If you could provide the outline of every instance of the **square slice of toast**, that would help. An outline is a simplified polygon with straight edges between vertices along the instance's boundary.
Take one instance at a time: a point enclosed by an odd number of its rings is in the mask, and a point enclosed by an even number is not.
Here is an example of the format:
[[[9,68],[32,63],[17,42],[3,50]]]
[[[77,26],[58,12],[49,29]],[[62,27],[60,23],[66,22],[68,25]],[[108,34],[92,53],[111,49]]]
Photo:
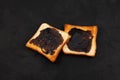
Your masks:
[[[97,26],[79,26],[67,24],[65,24],[64,27],[64,31],[66,32],[70,35],[72,36],[71,37],[68,42],[64,45],[63,50],[64,53],[67,54],[81,55],[94,57],[96,52],[96,41],[98,29]],[[71,35],[72,33],[73,35]]]
[[[69,40],[70,36],[69,37],[68,33],[65,32],[54,27],[53,27],[50,25],[46,23],[42,23],[44,24],[41,24],[37,31],[31,39],[26,43],[26,47],[30,48],[38,52],[47,58],[52,62],[55,62],[56,58],[57,58],[60,51],[65,43]]]

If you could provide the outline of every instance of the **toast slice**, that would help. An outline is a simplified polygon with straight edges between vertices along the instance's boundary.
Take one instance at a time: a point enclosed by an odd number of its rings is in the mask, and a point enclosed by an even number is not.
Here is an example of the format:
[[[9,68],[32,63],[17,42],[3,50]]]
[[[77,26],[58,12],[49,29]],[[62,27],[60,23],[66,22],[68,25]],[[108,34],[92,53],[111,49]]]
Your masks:
[[[67,54],[81,55],[94,57],[96,52],[96,41],[98,29],[97,26],[79,26],[67,24],[65,24],[64,27],[64,31],[68,33],[71,37],[68,42],[64,45],[63,50],[64,53]]]
[[[38,52],[47,58],[52,62],[54,62],[56,59],[61,49],[65,43],[69,40],[70,36],[69,37],[68,33],[65,32],[54,27],[53,27],[50,25],[46,23],[42,23],[44,24],[41,24],[37,31],[31,39],[26,43],[26,47],[30,48]]]

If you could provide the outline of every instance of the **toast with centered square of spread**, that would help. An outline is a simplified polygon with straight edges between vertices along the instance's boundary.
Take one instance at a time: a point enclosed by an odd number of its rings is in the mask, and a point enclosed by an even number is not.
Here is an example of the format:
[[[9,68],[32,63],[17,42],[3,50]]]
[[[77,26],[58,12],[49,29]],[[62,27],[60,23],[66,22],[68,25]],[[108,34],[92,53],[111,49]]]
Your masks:
[[[64,45],[63,50],[64,53],[67,54],[82,55],[94,57],[96,52],[96,41],[98,29],[97,26],[79,26],[67,24],[65,24],[64,27],[64,31],[68,33],[71,37],[68,42]]]

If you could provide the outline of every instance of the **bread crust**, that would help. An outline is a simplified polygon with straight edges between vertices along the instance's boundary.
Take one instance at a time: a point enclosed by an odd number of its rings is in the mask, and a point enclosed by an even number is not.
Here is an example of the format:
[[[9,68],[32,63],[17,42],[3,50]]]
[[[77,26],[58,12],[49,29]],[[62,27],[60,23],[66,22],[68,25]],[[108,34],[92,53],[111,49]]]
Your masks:
[[[41,24],[37,31],[33,36],[34,37],[30,38],[30,40],[26,43],[26,47],[30,48],[36,51],[41,54],[47,58],[52,62],[55,62],[56,58],[57,58],[59,53],[61,50],[61,49],[66,42],[70,39],[70,35],[69,37],[68,33],[65,32],[54,27],[53,27],[50,25],[46,23],[42,23],[44,24]],[[63,39],[63,43],[58,46],[56,50],[55,48],[53,55],[44,53],[39,46],[36,45],[32,43],[30,43],[31,40],[36,38],[40,33],[40,31],[46,29],[47,28],[53,28],[57,30],[57,32],[58,30],[61,35]]]
[[[89,52],[87,53],[83,52],[79,52],[71,50],[68,48],[67,44],[65,44],[63,48],[63,52],[66,54],[80,55],[81,55],[93,57],[95,56],[97,46],[96,45],[96,40],[97,36],[98,28],[97,26],[79,26],[67,24],[65,24],[64,27],[64,31],[68,33],[72,28],[75,28],[80,29],[86,31],[88,30],[91,31],[93,37],[91,45],[91,48]]]

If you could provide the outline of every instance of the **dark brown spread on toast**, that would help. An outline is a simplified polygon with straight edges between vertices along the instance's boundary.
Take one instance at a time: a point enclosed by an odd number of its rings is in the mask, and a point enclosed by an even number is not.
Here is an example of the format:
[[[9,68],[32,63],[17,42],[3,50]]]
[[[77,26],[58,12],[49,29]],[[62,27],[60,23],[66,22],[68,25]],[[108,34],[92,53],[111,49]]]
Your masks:
[[[56,29],[52,28],[47,28],[41,31],[40,32],[40,33],[36,38],[31,40],[30,43],[32,43],[40,47],[43,52],[47,54],[50,53],[51,55],[54,54],[54,50],[63,42],[63,39],[61,35]]]
[[[92,40],[93,37],[91,31],[88,30],[86,31],[80,29],[74,28],[69,31],[69,35],[71,35],[72,36],[70,40],[67,44],[69,49],[74,51],[81,52],[86,52],[86,53],[90,51]]]

